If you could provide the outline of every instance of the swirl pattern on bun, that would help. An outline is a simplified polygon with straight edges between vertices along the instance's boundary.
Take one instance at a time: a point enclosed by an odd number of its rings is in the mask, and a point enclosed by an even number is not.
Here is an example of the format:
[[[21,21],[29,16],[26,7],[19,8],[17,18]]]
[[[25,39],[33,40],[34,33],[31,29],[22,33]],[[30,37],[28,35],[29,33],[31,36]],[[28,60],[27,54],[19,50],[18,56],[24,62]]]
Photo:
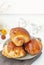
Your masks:
[[[2,51],[2,55],[7,57],[8,58],[17,58],[22,57],[26,55],[26,53],[23,48],[24,47],[19,47],[15,46],[13,42],[11,41],[9,41],[4,47]]]
[[[12,41],[13,41],[16,46],[21,46],[26,43],[30,41],[30,35],[25,29],[19,27],[11,29],[10,33],[10,37]]]

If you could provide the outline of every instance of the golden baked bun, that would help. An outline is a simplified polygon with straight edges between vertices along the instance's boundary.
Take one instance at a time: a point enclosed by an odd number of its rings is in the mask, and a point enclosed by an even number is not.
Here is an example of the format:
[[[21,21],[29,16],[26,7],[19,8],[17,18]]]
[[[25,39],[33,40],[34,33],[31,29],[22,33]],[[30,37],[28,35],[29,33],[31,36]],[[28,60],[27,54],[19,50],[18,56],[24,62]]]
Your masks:
[[[30,41],[30,35],[25,29],[18,27],[16,28],[14,28],[10,30],[10,37],[12,41],[13,41],[16,46],[21,46],[25,43],[26,43]]]
[[[4,47],[3,46],[2,55],[7,57],[8,58],[17,58],[22,57],[26,55],[26,53],[23,48],[24,47],[16,47],[11,40],[10,42],[9,40],[8,45],[7,43]]]
[[[33,40],[32,38],[30,42],[26,44],[25,49],[29,54],[33,55],[37,54],[41,51],[42,47],[42,44],[40,40],[36,39],[33,38]]]

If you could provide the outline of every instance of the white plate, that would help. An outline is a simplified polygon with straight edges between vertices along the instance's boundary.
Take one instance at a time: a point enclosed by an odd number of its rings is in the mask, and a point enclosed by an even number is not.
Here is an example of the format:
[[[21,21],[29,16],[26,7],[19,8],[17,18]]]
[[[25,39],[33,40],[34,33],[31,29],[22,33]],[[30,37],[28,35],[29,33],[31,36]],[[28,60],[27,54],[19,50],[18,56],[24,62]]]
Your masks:
[[[14,59],[20,60],[24,60],[31,59],[37,56],[39,54],[35,55],[26,54],[26,56],[20,58],[16,58]],[[7,42],[11,39],[9,39],[5,41],[4,45],[8,43]]]

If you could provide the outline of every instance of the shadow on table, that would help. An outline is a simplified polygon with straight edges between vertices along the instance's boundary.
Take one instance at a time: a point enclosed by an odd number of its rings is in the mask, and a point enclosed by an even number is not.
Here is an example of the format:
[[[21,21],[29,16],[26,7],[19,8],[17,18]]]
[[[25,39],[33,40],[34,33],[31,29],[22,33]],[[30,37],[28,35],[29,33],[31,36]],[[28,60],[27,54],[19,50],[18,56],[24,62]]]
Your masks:
[[[3,56],[2,55],[0,51],[0,65],[31,65],[34,61],[38,59],[42,53],[42,52],[37,55],[37,56],[32,59],[19,61],[20,60],[9,59]]]

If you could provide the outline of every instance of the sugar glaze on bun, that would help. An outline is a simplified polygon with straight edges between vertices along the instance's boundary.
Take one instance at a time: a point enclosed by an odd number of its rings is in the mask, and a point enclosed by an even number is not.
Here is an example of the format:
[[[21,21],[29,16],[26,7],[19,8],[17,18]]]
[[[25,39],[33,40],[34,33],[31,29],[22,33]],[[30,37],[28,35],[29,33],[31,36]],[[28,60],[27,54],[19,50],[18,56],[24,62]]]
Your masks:
[[[38,54],[42,49],[42,44],[40,40],[34,38],[32,39],[31,40],[31,41],[25,45],[25,49],[29,54],[34,55]]]

